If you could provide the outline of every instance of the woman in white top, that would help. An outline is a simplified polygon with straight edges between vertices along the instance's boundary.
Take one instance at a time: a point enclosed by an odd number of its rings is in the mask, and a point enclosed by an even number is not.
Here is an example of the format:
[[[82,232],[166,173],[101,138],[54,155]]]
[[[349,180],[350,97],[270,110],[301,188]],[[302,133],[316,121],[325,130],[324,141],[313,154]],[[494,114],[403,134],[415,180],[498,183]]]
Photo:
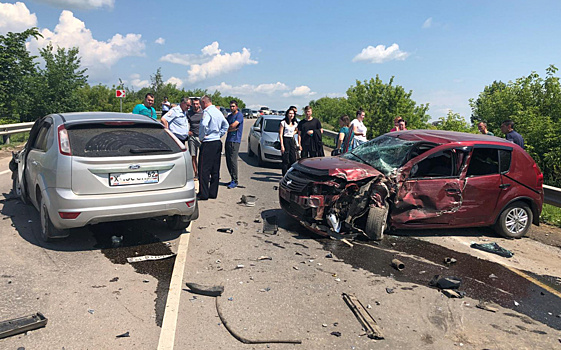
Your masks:
[[[297,155],[296,143],[294,137],[297,133],[297,123],[295,117],[294,109],[290,109],[285,112],[285,117],[280,124],[279,133],[279,138],[281,147],[282,161],[282,175],[284,176],[290,167],[297,160],[296,153]]]
[[[355,142],[357,146],[363,143],[367,142],[366,134],[367,132],[367,128],[364,124],[363,121],[365,117],[365,112],[360,108],[356,114],[356,118],[351,122],[350,127],[354,135]]]

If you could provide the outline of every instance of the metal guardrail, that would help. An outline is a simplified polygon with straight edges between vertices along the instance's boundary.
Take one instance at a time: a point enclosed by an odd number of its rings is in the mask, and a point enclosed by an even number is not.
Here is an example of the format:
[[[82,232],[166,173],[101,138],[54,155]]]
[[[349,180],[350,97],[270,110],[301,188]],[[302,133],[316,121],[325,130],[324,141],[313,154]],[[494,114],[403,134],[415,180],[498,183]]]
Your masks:
[[[557,207],[561,207],[561,188],[552,187],[552,186],[545,185],[543,186],[544,194],[544,202],[547,204],[552,205]]]
[[[34,123],[35,122],[28,122],[26,123],[6,124],[0,125],[0,135],[2,135],[3,136],[4,144],[9,144],[10,142],[10,135],[30,131]]]

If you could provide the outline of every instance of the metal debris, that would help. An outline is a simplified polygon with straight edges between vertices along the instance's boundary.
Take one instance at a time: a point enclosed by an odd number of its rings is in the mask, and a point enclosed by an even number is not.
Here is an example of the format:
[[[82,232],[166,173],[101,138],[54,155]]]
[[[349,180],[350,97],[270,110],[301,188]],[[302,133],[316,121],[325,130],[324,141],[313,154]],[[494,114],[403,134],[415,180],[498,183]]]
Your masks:
[[[267,260],[272,260],[272,257],[268,256],[259,256],[261,257],[257,258],[258,261]]]
[[[384,339],[381,329],[377,324],[374,318],[370,314],[363,306],[359,300],[354,295],[350,294],[343,293],[342,296],[345,302],[349,307],[364,329],[367,333],[368,337],[374,339]]]
[[[394,293],[394,289],[392,288],[386,288],[386,292],[389,294],[390,294]]]
[[[95,310],[93,309],[88,309],[87,311],[89,312],[87,313],[94,314]]]
[[[128,331],[124,333],[116,336],[116,338],[121,338],[130,337],[130,332]]]
[[[40,312],[27,316],[17,318],[4,321],[0,321],[0,339],[1,339],[40,328],[45,327],[48,321],[48,319],[41,313]]]
[[[127,262],[131,263],[146,261],[150,261],[166,259],[172,257],[173,257],[177,254],[169,254],[167,255],[156,255],[158,256],[152,255],[148,255],[136,257],[131,257],[127,258]]]
[[[393,259],[390,265],[399,271],[403,270],[405,268],[405,264],[399,260],[397,259]]]

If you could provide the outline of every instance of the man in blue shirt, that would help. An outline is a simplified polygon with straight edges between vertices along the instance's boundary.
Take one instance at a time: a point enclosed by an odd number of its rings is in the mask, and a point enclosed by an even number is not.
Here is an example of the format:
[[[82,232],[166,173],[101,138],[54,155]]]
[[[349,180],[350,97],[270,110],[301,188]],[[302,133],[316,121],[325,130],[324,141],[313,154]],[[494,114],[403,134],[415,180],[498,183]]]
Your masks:
[[[189,126],[187,117],[186,113],[189,109],[192,101],[188,98],[184,97],[181,101],[180,105],[172,108],[163,116],[161,120],[165,127],[171,131],[176,137],[184,143],[187,139],[189,135]]]
[[[221,112],[213,105],[210,97],[205,95],[201,99],[201,104],[204,110],[202,119],[199,128],[199,138],[201,142],[199,157],[199,192],[197,196],[198,200],[216,199],[218,194],[220,167],[222,144],[220,138],[225,135],[229,127],[228,123]]]
[[[243,115],[239,110],[237,101],[233,100],[230,103],[231,114],[228,115],[227,120],[229,126],[225,144],[225,154],[227,167],[231,177],[231,181],[227,186],[230,190],[238,186],[238,154],[241,142],[243,127],[243,121],[244,123]]]
[[[135,106],[132,112],[134,114],[139,114],[147,116],[152,118],[155,120],[157,119],[157,115],[155,109],[152,107],[154,103],[154,95],[151,93],[146,93],[144,102]]]
[[[510,141],[518,145],[522,148],[524,149],[525,148],[524,144],[524,140],[522,136],[520,134],[513,130],[514,126],[514,122],[511,120],[505,120],[501,125],[500,129],[505,135],[506,140]]]

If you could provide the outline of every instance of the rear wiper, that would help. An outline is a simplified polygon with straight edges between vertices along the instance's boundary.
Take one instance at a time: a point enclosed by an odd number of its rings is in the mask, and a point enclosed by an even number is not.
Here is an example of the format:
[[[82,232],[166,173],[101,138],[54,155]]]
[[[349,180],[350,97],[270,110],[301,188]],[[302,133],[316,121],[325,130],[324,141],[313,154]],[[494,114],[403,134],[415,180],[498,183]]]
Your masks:
[[[130,153],[138,154],[145,153],[165,152],[171,152],[173,151],[169,149],[155,148],[140,148],[136,149],[130,149]]]

